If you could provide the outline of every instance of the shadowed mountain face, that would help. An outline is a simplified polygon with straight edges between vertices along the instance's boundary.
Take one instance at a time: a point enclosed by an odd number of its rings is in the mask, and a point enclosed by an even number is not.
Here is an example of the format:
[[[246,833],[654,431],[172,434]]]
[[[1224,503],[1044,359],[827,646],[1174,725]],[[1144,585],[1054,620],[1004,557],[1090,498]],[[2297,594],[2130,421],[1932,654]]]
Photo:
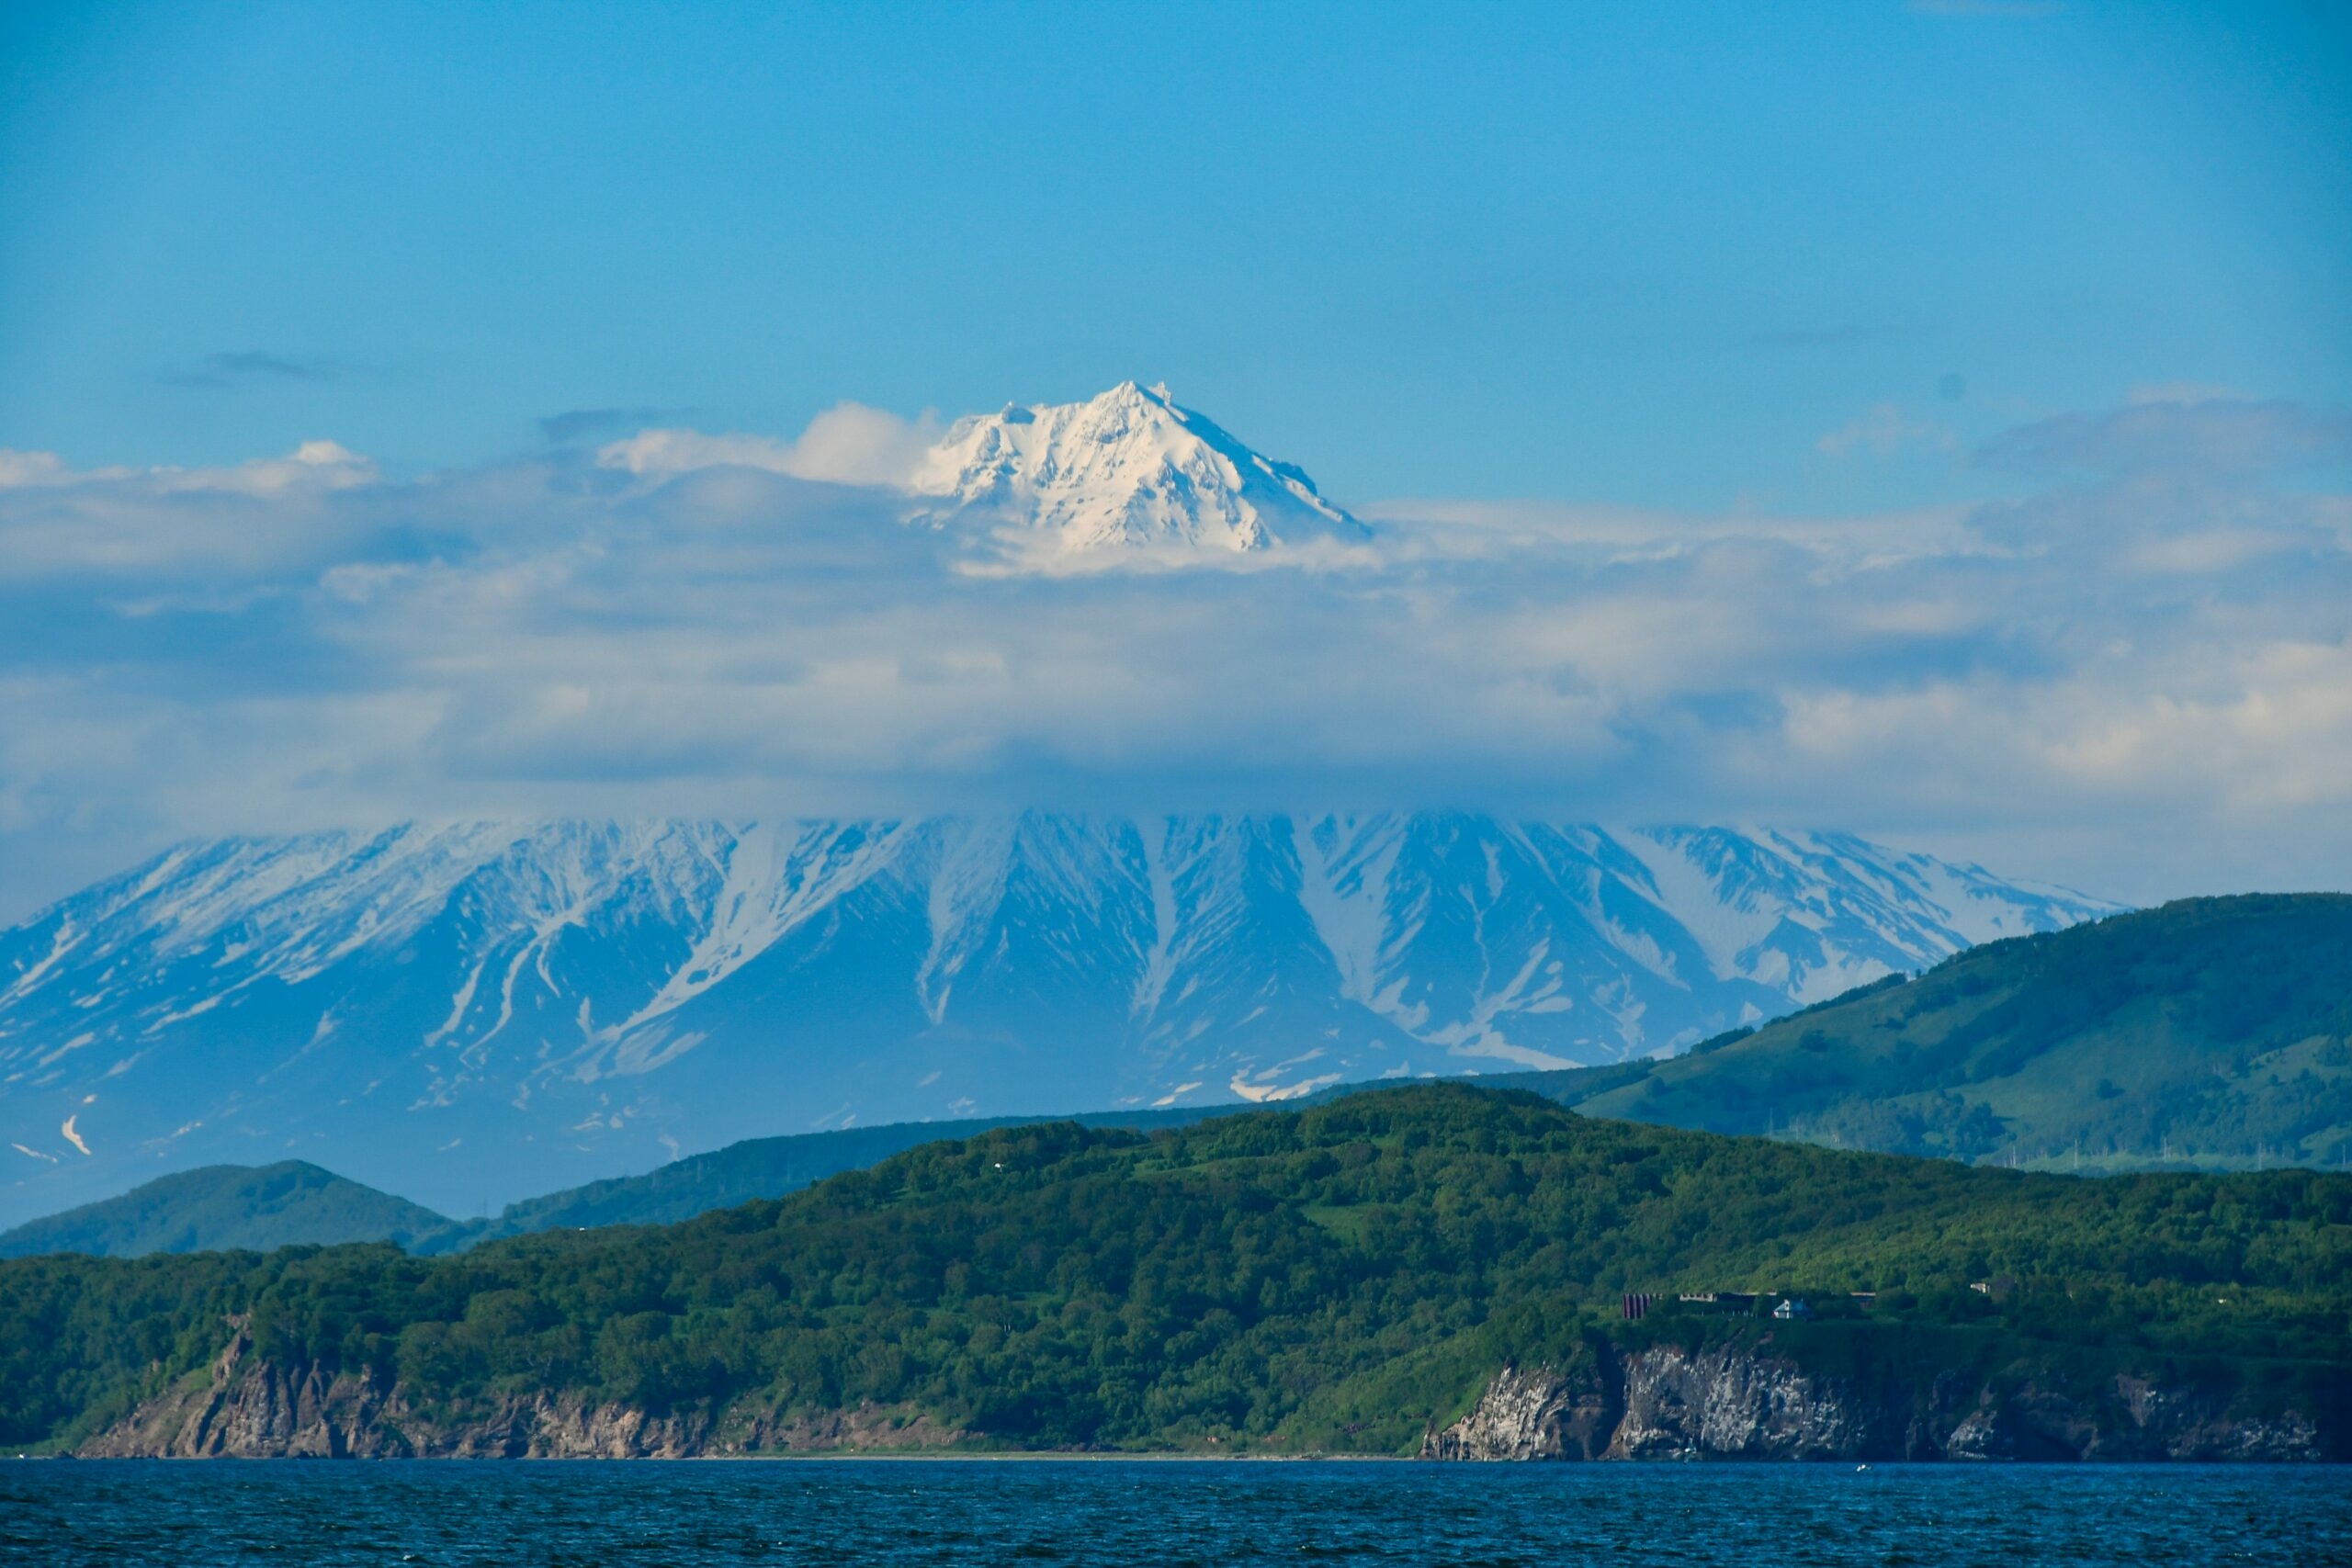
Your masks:
[[[1592,1072],[1531,1075],[1509,1080],[1599,1114],[1729,1133],[1767,1133],[1846,1146],[2089,1172],[2169,1165],[2233,1170],[2293,1165],[2335,1168],[2352,1154],[2352,897],[2301,894],[2188,900],[2049,935],[1975,948],[1906,983],[1888,983],[1677,1058]]]
[[[1680,1046],[1989,939],[2071,924],[2102,906],[1841,837],[1691,829],[1631,832],[1431,815],[1121,818],[1059,817],[732,826],[707,822],[475,824],[187,845],[0,934],[0,1134],[17,1168],[0,1223],[60,1209],[178,1167],[300,1156],[458,1214],[752,1136],[889,1121],[1283,1100],[1342,1080],[1613,1062]]]

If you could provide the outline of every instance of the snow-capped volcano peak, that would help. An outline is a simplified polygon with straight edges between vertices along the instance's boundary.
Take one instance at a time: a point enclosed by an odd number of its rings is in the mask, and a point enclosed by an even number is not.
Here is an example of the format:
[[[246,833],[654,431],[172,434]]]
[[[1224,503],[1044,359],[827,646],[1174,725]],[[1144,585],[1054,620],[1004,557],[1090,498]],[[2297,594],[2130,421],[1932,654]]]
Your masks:
[[[1175,404],[1163,384],[1147,388],[1128,380],[1082,403],[1008,407],[999,413],[961,419],[920,463],[910,488],[944,502],[925,516],[939,523],[970,518],[1040,536],[1065,550],[1084,550],[1104,546],[1182,547],[1244,552],[1326,538],[1357,541],[1370,536],[1363,524],[1324,499],[1301,468],[1265,457],[1201,414]]]

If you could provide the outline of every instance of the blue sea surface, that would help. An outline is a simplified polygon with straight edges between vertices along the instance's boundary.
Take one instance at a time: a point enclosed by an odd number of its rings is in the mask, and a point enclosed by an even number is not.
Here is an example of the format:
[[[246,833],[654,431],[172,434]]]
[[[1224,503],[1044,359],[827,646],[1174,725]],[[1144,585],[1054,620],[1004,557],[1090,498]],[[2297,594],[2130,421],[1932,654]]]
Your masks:
[[[1118,1564],[1183,1565],[1331,1561],[1369,1563],[1881,1565],[2352,1564],[2352,1472],[2329,1468],[2190,1467],[1485,1466],[1309,1462],[832,1461],[655,1462],[29,1461],[0,1463],[0,1562],[200,1568],[217,1564]]]

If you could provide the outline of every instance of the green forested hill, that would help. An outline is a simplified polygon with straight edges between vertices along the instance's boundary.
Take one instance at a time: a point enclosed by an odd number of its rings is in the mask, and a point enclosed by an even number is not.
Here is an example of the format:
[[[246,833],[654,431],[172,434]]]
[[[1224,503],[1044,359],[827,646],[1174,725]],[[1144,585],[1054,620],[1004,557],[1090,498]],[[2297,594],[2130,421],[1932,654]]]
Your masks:
[[[1836,1145],[2090,1172],[2167,1166],[2243,1169],[2293,1164],[2335,1169],[2352,1150],[2352,896],[2302,895],[2188,900],[2044,935],[1996,942],[1965,952],[1911,981],[1889,981],[1665,1062],[1503,1079],[1602,1115],[1725,1132],[1769,1134]]]
[[[544,1231],[615,1224],[663,1224],[757,1199],[781,1197],[840,1172],[867,1168],[920,1145],[1051,1120],[1067,1120],[1080,1125],[1143,1131],[1179,1126],[1247,1108],[1217,1106],[1182,1110],[1092,1112],[1066,1118],[1009,1117],[890,1124],[747,1140],[675,1161],[641,1175],[606,1179],[508,1205],[498,1216],[470,1224],[435,1239],[423,1250],[448,1251],[494,1239]]]
[[[424,1411],[463,1412],[544,1391],[654,1411],[817,1412],[870,1405],[923,1413],[978,1441],[1029,1446],[1408,1450],[1430,1417],[1449,1417],[1503,1359],[1571,1356],[1583,1337],[1611,1329],[1619,1292],[1732,1289],[1880,1292],[1878,1311],[1831,1348],[1886,1360],[1933,1353],[2051,1386],[2143,1371],[2268,1386],[2341,1389],[2352,1359],[2352,1179],[2315,1174],[2130,1176],[2095,1182],[1595,1121],[1530,1095],[1437,1085],[1356,1094],[1313,1110],[1227,1117],[1153,1136],[1046,1123],[923,1146],[796,1194],[661,1228],[551,1233],[426,1260],[382,1246],[130,1259],[43,1258],[0,1264],[0,1442],[80,1438],[214,1357],[243,1314],[257,1354],[279,1367],[369,1372]],[[1968,1284],[2006,1274],[2020,1284],[1995,1298]]]
[[[781,1197],[841,1171],[864,1168],[919,1145],[1055,1118],[1008,1117],[878,1126],[750,1140],[671,1163],[641,1175],[611,1179],[510,1204],[495,1217],[460,1222],[301,1161],[262,1167],[217,1166],[165,1176],[121,1195],[0,1232],[0,1258],[61,1251],[115,1257],[206,1250],[266,1250],[283,1246],[386,1241],[424,1256],[454,1252],[492,1240],[549,1230],[666,1224],[759,1198]],[[1099,1112],[1067,1118],[1082,1125],[1142,1130],[1177,1126],[1248,1108],[1216,1106],[1186,1110]]]
[[[385,1240],[413,1247],[457,1230],[454,1223],[429,1210],[300,1160],[262,1167],[215,1166],[164,1176],[119,1196],[28,1223],[0,1235],[0,1258],[63,1251],[130,1258],[156,1252],[243,1249]]]
[[[268,1251],[277,1246],[334,1246],[350,1241],[388,1241],[413,1253],[455,1253],[485,1241],[599,1224],[664,1224],[763,1197],[782,1197],[843,1170],[860,1170],[919,1145],[1043,1121],[1047,1117],[994,1117],[966,1122],[915,1122],[747,1140],[656,1168],[511,1203],[490,1220],[456,1220],[296,1158],[271,1166],[208,1166],[162,1177],[120,1194],[0,1232],[0,1258],[29,1258],[37,1253],[87,1253],[97,1258],[141,1258],[148,1253]],[[1248,1107],[1211,1105],[1157,1112],[1091,1112],[1069,1119],[1085,1126],[1162,1129],[1229,1114]]]

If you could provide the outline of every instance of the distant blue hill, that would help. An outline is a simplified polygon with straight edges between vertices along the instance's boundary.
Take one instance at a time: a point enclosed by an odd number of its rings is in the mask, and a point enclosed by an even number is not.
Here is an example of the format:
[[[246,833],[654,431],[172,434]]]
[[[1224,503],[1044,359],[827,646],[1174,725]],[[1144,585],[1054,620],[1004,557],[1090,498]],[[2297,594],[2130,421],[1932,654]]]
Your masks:
[[[746,1141],[631,1177],[608,1179],[518,1202],[488,1220],[457,1221],[302,1161],[259,1168],[220,1166],[160,1178],[123,1194],[27,1224],[0,1235],[0,1258],[68,1252],[124,1258],[166,1251],[269,1250],[285,1246],[389,1240],[416,1254],[447,1254],[484,1241],[548,1230],[670,1223],[758,1199],[782,1196],[842,1171],[864,1168],[920,1145],[1049,1120],[1143,1131],[1179,1126],[1250,1108],[1221,1106],[1184,1110],[905,1123]]]
[[[257,1168],[217,1166],[167,1175],[122,1195],[28,1223],[0,1235],[0,1258],[69,1252],[120,1257],[198,1251],[243,1250],[266,1251],[288,1245],[390,1241],[413,1250],[426,1250],[458,1229],[452,1221],[422,1207],[299,1160]]]

